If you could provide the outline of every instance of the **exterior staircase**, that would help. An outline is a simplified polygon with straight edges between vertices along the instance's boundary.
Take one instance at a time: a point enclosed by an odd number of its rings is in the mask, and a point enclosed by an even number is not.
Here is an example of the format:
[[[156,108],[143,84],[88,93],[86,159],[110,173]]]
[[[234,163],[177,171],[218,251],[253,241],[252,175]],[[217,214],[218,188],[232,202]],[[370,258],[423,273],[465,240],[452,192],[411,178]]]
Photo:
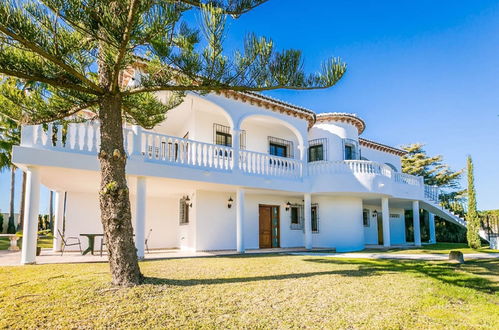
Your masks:
[[[465,228],[467,227],[467,223],[465,219],[456,214],[452,211],[445,208],[441,206],[439,199],[440,191],[438,187],[425,185],[424,194],[424,199],[423,203],[425,209],[441,218],[450,222],[461,226]],[[487,234],[484,229],[480,228],[479,232],[479,236],[484,240],[489,241],[489,238]]]

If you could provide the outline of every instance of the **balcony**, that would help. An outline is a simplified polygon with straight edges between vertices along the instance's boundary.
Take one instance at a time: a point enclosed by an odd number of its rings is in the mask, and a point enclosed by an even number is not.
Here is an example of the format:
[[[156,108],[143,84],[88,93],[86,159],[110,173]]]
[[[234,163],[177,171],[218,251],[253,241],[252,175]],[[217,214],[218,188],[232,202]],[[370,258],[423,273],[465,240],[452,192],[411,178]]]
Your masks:
[[[323,191],[341,191],[345,187],[351,187],[356,192],[356,184],[360,182],[362,191],[392,194],[399,188],[412,194],[426,195],[435,198],[435,193],[430,187],[425,189],[422,178],[394,171],[388,166],[370,161],[355,160],[339,161],[320,161],[308,163],[302,160],[275,156],[267,154],[176,137],[143,130],[139,127],[129,127],[124,129],[124,145],[130,163],[138,164],[137,167],[145,168],[147,163],[159,166],[166,165],[185,170],[194,169],[211,175],[211,181],[216,183],[219,178],[225,177],[225,183],[247,185],[251,186],[259,178],[271,182],[269,188],[286,189],[286,182],[294,182],[294,189],[306,191],[315,182],[323,186]],[[21,147],[63,152],[69,154],[96,155],[100,144],[99,125],[90,123],[70,124],[65,128],[55,124],[27,126],[22,127],[22,136]],[[166,173],[175,179],[177,173],[170,171]],[[275,180],[282,182],[284,186],[275,186]],[[232,182],[236,178],[243,178],[242,182]],[[216,178],[212,173],[221,173]]]

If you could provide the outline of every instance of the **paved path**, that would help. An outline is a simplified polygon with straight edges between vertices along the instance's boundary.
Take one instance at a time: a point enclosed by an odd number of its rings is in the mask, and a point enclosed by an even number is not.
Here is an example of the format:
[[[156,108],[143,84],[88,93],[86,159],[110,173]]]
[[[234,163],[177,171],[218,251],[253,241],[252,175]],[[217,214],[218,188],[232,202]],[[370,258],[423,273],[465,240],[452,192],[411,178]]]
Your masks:
[[[403,253],[363,252],[341,253],[321,252],[317,251],[313,252],[308,252],[303,249],[283,249],[269,249],[247,250],[247,254],[254,254],[277,253],[292,255],[342,258],[351,259],[396,259],[419,260],[436,260],[441,261],[448,260],[448,254],[419,254]],[[36,260],[37,264],[81,263],[98,262],[108,262],[106,254],[100,257],[100,254],[83,256],[78,252],[65,252],[63,257],[59,253],[55,253],[50,249],[42,249],[42,255],[38,256]],[[168,250],[154,250],[145,255],[145,260],[153,260],[175,258],[182,258],[224,256],[237,255],[237,251],[221,251],[199,252],[182,251],[177,249],[172,249]],[[0,250],[0,266],[16,266],[20,265],[20,251],[15,252],[4,250]],[[499,253],[475,253],[473,254],[464,254],[465,260],[499,258]]]
[[[99,251],[93,255],[89,254],[83,255],[79,252],[67,251],[62,257],[60,252],[53,252],[52,249],[42,249],[41,255],[36,257],[36,263],[41,264],[77,263],[107,262],[108,260],[106,253],[101,257]],[[222,256],[239,255],[235,250],[209,251],[204,252],[184,251],[177,249],[163,249],[161,250],[153,250],[145,254],[145,260],[152,260],[176,258],[210,257],[217,256]],[[21,252],[17,251],[0,250],[0,266],[20,266]],[[276,249],[269,249],[247,250],[246,254],[290,253],[293,252],[300,252],[307,251],[303,248],[278,248]]]
[[[424,260],[429,261],[434,260],[441,261],[448,260],[448,254],[422,254],[400,253],[384,253],[380,252],[370,253],[355,252],[351,253],[331,253],[309,252],[293,252],[288,254],[306,256],[331,257],[337,258],[360,259],[395,259],[418,260]],[[475,253],[471,254],[464,254],[464,260],[477,259],[484,259],[499,258],[499,253]]]

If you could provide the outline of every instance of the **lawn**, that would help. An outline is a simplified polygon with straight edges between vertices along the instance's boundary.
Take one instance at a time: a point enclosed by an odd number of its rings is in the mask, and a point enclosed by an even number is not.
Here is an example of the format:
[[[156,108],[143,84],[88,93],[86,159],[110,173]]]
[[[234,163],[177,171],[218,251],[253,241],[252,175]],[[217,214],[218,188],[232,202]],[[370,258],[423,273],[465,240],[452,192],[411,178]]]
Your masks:
[[[493,250],[488,247],[488,245],[484,245],[479,249],[470,249],[466,243],[436,243],[438,244],[424,245],[420,248],[389,249],[387,250],[371,249],[367,249],[362,252],[376,252],[389,253],[416,254],[449,254],[450,251],[454,250],[458,250],[466,254],[479,253],[499,253],[499,250]]]
[[[132,288],[113,288],[109,283],[108,265],[104,263],[0,267],[0,327],[37,328],[72,328],[115,327],[123,328],[194,327],[218,328],[222,327],[271,328],[308,327],[373,328],[499,328],[499,260],[484,260],[468,262],[462,265],[434,262],[371,260],[349,260],[317,257],[277,255],[173,259],[142,262],[141,267],[147,279],[145,285]]]
[[[43,248],[51,248],[53,245],[53,237],[50,233],[50,235],[43,236],[38,238],[38,240],[37,245]],[[0,250],[7,250],[10,244],[9,238],[5,237],[0,237]],[[22,239],[23,238],[19,239],[17,243],[20,248],[22,245]]]

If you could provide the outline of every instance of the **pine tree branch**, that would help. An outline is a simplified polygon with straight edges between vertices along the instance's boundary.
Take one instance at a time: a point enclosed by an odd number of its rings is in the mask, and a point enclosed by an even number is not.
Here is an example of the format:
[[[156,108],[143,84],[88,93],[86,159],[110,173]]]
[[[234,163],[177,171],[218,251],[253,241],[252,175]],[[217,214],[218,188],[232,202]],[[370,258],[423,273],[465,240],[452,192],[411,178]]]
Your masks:
[[[123,92],[122,95],[130,95],[140,93],[150,92],[167,91],[229,91],[250,92],[254,92],[267,91],[279,89],[298,90],[313,90],[326,89],[332,86],[294,86],[278,85],[266,87],[259,87],[237,86],[200,86],[193,85],[191,86],[168,86],[148,87],[144,87],[138,88]]]
[[[42,120],[36,121],[38,120],[31,121],[22,119],[21,124],[25,124],[38,125],[48,123],[66,118],[90,107],[99,104],[98,100],[95,101],[87,103],[67,110],[67,111],[60,112],[57,116],[52,117]]]
[[[55,8],[48,3],[44,1],[44,5],[49,9],[70,27],[78,31],[84,35],[90,36],[96,40],[102,41],[108,43],[112,45],[112,43],[110,40],[106,40],[102,38],[101,38],[96,34],[87,29],[83,26],[75,22],[62,13],[61,11],[56,8]],[[117,47],[116,43],[113,46]]]
[[[21,36],[10,31],[7,27],[0,23],[0,31],[6,35],[14,39],[30,50],[60,67],[64,70],[70,74],[74,76],[83,83],[87,84],[93,91],[93,94],[98,93],[103,93],[104,91],[96,84],[90,80],[82,74],[69,65],[63,61],[47,52],[40,47],[34,43],[26,39]]]
[[[246,13],[268,1],[269,0],[260,0],[258,1],[253,1],[256,2],[251,5],[242,6],[240,9],[229,9],[225,8],[222,6],[217,6],[222,9],[225,14],[233,16],[239,16]],[[178,1],[198,8],[199,8],[203,6],[203,2],[199,0],[180,0]]]
[[[35,81],[46,83],[55,87],[60,87],[77,91],[91,94],[95,95],[99,95],[99,93],[91,89],[81,86],[73,84],[66,83],[59,80],[37,75],[30,75],[22,73],[17,71],[13,71],[1,68],[0,69],[0,74],[1,74],[26,80]]]
[[[119,78],[121,70],[121,63],[126,53],[131,34],[132,26],[135,16],[138,4],[138,0],[131,0],[129,12],[127,18],[127,22],[121,43],[118,50],[118,55],[115,63],[111,88],[114,93],[118,87],[119,83]]]

